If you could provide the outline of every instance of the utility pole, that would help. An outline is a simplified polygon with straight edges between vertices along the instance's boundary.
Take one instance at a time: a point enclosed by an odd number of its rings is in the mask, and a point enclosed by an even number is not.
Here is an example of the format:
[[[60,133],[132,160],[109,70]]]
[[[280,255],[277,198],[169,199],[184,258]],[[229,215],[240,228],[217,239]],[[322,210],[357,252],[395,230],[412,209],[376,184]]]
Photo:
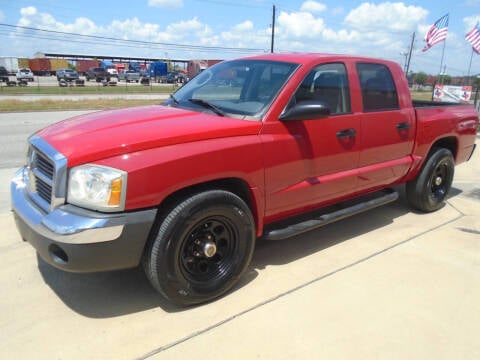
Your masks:
[[[415,37],[415,31],[412,35],[412,38],[409,50],[407,63],[406,66],[405,73],[408,77],[409,68],[410,66],[410,62],[413,50]]]
[[[402,52],[399,54],[405,57],[404,63],[404,67],[403,69],[405,74],[407,74],[407,66],[408,56],[409,52],[408,51],[406,52]]]
[[[274,4],[273,6],[272,13],[272,26],[271,43],[271,53],[275,52],[274,51],[274,44],[275,26],[275,13],[276,9]]]

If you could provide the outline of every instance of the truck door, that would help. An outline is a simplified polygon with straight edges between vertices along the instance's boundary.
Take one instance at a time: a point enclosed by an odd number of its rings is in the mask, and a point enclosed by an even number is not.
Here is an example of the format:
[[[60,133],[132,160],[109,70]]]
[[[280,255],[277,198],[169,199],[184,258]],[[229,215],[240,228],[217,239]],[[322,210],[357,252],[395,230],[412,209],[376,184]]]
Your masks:
[[[272,138],[268,137],[269,127],[265,127],[264,139],[266,166],[267,201],[266,206],[267,217],[282,213],[292,213],[342,196],[353,191],[356,187],[358,158],[360,146],[358,139],[360,128],[360,120],[351,113],[350,88],[346,68],[343,63],[330,63],[316,66],[303,80],[291,99],[284,113],[298,105],[309,103],[320,103],[328,107],[330,113],[316,116],[307,120],[296,119],[282,120],[274,123],[275,129],[271,130]]]
[[[409,168],[411,161],[410,155],[412,151],[415,132],[415,115],[411,105],[408,105],[406,100],[398,95],[409,91],[405,81],[399,78],[405,76],[399,71],[393,75],[391,71],[386,65],[377,63],[357,63],[356,68],[363,101],[363,111],[359,116],[361,120],[362,133],[361,137],[362,149],[360,153],[358,186],[359,190],[387,185],[395,181],[405,175]],[[403,88],[397,89],[396,83],[401,85],[405,84]],[[394,77],[399,79],[395,83]]]

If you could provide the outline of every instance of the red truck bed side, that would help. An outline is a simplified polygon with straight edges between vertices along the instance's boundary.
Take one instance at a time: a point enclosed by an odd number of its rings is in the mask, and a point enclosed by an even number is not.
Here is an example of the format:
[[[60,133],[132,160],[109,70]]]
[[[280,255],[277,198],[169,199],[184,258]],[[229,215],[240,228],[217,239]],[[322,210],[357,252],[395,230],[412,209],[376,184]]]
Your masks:
[[[415,111],[417,122],[417,130],[415,146],[412,155],[414,162],[406,180],[414,179],[430,150],[437,146],[442,146],[450,149],[457,165],[468,160],[472,153],[476,137],[478,122],[478,117],[473,110],[473,105],[463,105],[454,104],[447,106],[429,106],[415,107]]]

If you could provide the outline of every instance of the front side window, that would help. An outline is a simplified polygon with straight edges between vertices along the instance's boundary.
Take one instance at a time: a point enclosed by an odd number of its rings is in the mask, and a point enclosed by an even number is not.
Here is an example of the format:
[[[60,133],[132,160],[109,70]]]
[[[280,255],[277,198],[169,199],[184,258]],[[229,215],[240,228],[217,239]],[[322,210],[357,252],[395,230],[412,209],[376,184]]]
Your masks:
[[[330,111],[331,115],[348,113],[351,111],[350,98],[350,93],[346,69],[344,63],[330,63],[317,66],[307,75],[294,95],[293,102],[296,103],[312,100],[322,102]]]
[[[363,106],[365,112],[373,111],[392,110],[399,109],[398,97],[394,81],[390,71],[387,66],[381,64],[367,63],[358,63],[356,66],[360,82],[362,92]]]

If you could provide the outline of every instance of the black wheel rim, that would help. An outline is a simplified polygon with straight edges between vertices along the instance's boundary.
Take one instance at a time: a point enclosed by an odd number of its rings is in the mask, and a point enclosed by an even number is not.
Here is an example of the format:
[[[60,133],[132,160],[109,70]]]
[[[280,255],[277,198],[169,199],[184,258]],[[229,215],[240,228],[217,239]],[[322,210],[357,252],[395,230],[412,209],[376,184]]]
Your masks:
[[[202,283],[210,282],[221,279],[228,275],[234,269],[234,255],[236,251],[238,236],[234,226],[229,219],[222,217],[211,217],[203,220],[194,225],[184,241],[181,253],[181,267],[185,277],[191,282]]]
[[[449,189],[449,181],[450,183],[449,176],[450,172],[449,171],[448,164],[444,162],[440,162],[436,167],[430,179],[430,191],[431,197],[435,202],[442,201],[446,195]]]

